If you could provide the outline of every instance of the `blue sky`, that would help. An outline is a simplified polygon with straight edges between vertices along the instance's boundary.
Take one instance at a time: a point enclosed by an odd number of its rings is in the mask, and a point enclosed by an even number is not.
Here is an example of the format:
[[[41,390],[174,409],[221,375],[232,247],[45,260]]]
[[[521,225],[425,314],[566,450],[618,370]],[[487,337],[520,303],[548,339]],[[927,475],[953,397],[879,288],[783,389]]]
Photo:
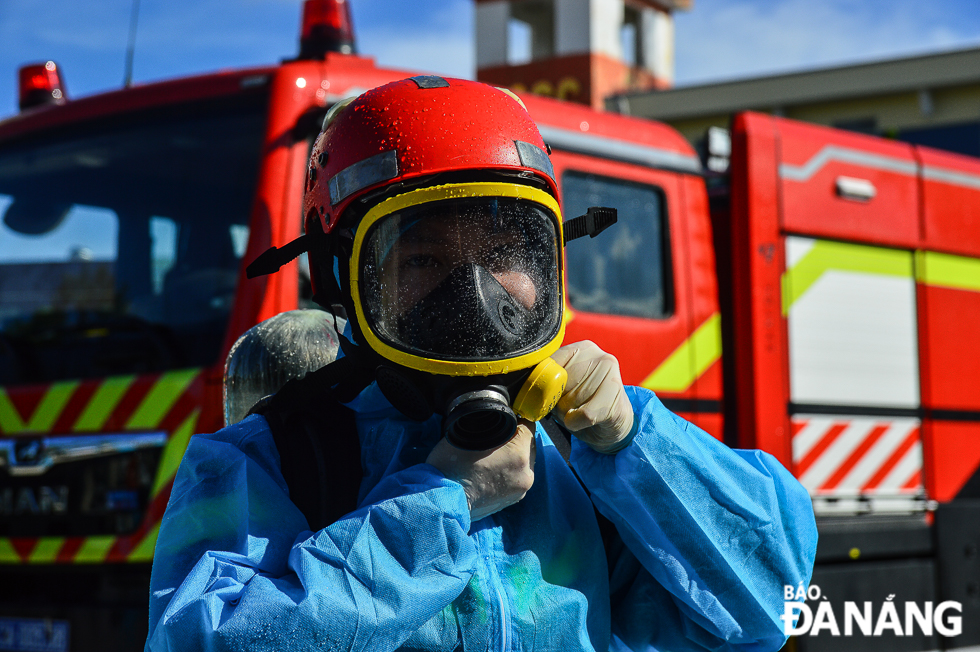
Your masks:
[[[973,0],[694,0],[694,10],[677,15],[677,82],[681,85],[980,46],[980,4]],[[134,68],[136,83],[225,68],[273,63],[296,54],[301,0],[142,0]],[[16,68],[24,63],[54,59],[63,67],[69,97],[121,86],[132,0],[0,0],[0,117],[16,111]],[[375,56],[381,64],[466,77],[474,76],[473,0],[351,0],[360,51]]]

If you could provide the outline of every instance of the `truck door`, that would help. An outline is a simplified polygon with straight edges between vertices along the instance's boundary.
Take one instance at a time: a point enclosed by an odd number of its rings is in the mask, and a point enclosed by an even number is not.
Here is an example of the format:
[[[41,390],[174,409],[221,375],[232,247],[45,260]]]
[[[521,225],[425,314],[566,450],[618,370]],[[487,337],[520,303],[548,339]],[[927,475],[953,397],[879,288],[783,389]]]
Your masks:
[[[560,187],[565,220],[584,213],[589,206],[610,206],[618,209],[619,222],[594,240],[582,239],[570,242],[565,250],[567,299],[570,317],[565,342],[591,339],[618,358],[625,383],[654,389],[666,406],[720,438],[722,431],[720,408],[720,322],[715,298],[714,271],[704,185],[696,173],[700,166],[694,154],[671,151],[668,147],[688,147],[677,135],[662,126],[611,115],[602,119],[632,122],[629,127],[657,131],[648,135],[648,146],[603,136],[599,115],[576,108],[592,125],[589,133],[551,125],[540,125],[542,136],[552,148],[552,160]],[[569,117],[570,108],[561,105],[562,116],[580,126],[579,118]],[[527,103],[534,116],[539,101]]]

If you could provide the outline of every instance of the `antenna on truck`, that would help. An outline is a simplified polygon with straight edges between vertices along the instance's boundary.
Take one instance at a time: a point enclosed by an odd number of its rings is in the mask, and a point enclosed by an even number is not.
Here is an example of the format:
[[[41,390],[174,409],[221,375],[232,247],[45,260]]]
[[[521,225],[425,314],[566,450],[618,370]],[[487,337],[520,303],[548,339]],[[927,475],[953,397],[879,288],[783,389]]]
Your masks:
[[[129,88],[132,83],[133,62],[139,10],[140,0],[133,0],[128,42],[125,62],[124,81],[124,87]]]

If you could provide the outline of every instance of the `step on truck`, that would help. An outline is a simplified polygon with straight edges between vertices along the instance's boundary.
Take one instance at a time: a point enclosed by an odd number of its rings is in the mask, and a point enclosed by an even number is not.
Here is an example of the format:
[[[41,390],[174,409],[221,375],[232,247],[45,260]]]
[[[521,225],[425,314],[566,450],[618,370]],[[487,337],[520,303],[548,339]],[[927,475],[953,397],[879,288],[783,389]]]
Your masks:
[[[811,492],[821,540],[808,602],[787,588],[787,602],[804,602],[813,617],[788,644],[798,650],[935,650],[980,644],[980,160],[751,112],[732,116],[725,174],[707,171],[694,148],[667,125],[522,93],[549,147],[567,217],[596,205],[617,207],[620,223],[597,241],[570,243],[566,250],[568,341],[591,339],[620,359],[624,381],[654,389],[668,407],[731,446],[759,448],[776,456]],[[222,363],[232,343],[249,327],[284,310],[311,306],[308,273],[301,258],[278,274],[246,281],[244,267],[266,249],[298,238],[309,150],[328,108],[345,97],[419,72],[385,69],[355,53],[345,3],[306,0],[300,55],[277,65],[137,85],[89,97],[68,98],[58,65],[46,61],[20,70],[20,112],[0,122],[0,586],[0,649],[139,650],[147,633],[147,589],[154,542],[187,439],[222,427]],[[873,635],[887,603],[898,606],[898,618]],[[873,622],[844,623],[848,601]]]

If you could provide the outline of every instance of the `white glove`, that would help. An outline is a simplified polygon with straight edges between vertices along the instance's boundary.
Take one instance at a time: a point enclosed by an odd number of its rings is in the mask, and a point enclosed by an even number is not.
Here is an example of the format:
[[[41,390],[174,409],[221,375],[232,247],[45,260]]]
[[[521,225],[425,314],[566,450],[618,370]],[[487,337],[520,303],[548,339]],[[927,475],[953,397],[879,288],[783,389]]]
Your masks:
[[[427,458],[427,463],[435,467],[448,478],[462,484],[467,497],[472,523],[520,501],[530,489],[534,480],[535,443],[533,422],[520,418],[516,433],[510,440],[494,449],[483,451],[467,451],[454,447],[445,437],[436,445]]]
[[[566,369],[568,376],[565,392],[552,412],[556,419],[577,437],[598,452],[611,454],[628,445],[634,422],[633,410],[625,391],[616,357],[603,351],[591,341],[584,341],[561,347],[551,357]]]

